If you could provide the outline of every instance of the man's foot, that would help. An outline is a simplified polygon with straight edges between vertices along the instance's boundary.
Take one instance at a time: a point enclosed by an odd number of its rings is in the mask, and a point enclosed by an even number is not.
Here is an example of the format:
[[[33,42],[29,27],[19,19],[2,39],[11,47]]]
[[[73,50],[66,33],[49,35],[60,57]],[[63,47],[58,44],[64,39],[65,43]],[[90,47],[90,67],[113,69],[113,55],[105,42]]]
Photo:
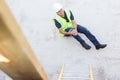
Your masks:
[[[106,44],[99,44],[101,45],[97,45],[96,48],[97,50],[101,48],[101,49],[106,47],[108,45]]]
[[[87,44],[86,43],[82,43],[82,46],[86,49],[88,50],[92,47]]]

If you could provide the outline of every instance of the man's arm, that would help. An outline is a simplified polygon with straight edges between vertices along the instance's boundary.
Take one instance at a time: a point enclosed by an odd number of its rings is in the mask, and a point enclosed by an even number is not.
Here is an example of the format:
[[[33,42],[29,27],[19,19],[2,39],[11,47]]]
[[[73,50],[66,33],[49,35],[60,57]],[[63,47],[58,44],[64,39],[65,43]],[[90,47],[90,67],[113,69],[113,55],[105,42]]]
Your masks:
[[[73,35],[73,31],[71,31],[67,32],[62,30],[62,28],[59,28],[59,32],[65,35]]]
[[[74,28],[75,30],[74,29],[74,34],[75,36],[78,32],[77,31],[77,24],[75,20],[74,21],[74,17],[71,11],[70,12],[71,16],[70,17],[71,20]]]
[[[77,35],[78,34],[76,21],[74,20],[72,20],[73,28],[74,26],[73,35]]]
[[[77,25],[75,20],[72,20],[72,23],[75,30],[77,30]]]

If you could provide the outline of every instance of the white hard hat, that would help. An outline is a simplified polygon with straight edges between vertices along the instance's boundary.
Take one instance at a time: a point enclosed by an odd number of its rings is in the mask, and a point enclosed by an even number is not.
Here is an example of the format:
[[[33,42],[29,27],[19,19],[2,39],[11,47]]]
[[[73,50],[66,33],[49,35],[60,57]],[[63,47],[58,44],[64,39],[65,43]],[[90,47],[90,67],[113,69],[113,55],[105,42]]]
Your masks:
[[[57,12],[64,7],[59,3],[55,3],[53,6],[53,8],[55,11],[56,12]]]

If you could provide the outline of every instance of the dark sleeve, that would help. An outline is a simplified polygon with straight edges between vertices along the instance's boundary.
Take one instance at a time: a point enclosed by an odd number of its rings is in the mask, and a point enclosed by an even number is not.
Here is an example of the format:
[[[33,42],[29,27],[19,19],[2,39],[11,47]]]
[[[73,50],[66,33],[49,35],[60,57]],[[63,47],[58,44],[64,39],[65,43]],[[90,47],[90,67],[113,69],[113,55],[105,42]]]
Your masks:
[[[55,25],[57,28],[61,28],[61,24],[55,19],[54,18]]]
[[[71,16],[70,17],[71,20],[74,20],[74,17],[71,11],[70,12]]]

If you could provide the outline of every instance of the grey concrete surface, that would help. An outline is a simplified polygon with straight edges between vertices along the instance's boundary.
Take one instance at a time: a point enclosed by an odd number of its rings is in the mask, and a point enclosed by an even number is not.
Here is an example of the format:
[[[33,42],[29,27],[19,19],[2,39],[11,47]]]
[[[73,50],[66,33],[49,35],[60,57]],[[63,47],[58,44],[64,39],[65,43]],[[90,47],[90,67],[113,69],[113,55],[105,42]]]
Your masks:
[[[0,70],[0,80],[12,80],[7,74]]]
[[[53,3],[57,1],[55,0],[6,0],[6,1],[15,17],[18,23],[21,27],[21,29],[25,35],[32,48],[40,62],[43,66],[46,72],[49,77],[49,80],[57,80],[54,78],[56,78],[60,71],[62,64],[69,64],[73,66],[74,67],[78,66],[82,64],[88,64],[86,65],[92,64],[93,68],[93,72],[95,80],[120,80],[120,48],[120,29],[119,31],[120,25],[120,1],[118,0],[66,0],[57,0],[60,2],[67,8],[71,10],[73,13],[78,24],[80,24],[87,27],[97,38],[101,43],[105,43],[109,45],[104,49],[96,50],[92,43],[87,39],[84,35],[80,34],[86,41],[86,42],[92,46],[91,50],[86,50],[75,40],[72,37],[66,38],[59,37],[57,29],[55,27],[53,21],[52,23],[52,19],[54,16],[54,12],[52,8]],[[75,69],[79,70],[79,67]]]

